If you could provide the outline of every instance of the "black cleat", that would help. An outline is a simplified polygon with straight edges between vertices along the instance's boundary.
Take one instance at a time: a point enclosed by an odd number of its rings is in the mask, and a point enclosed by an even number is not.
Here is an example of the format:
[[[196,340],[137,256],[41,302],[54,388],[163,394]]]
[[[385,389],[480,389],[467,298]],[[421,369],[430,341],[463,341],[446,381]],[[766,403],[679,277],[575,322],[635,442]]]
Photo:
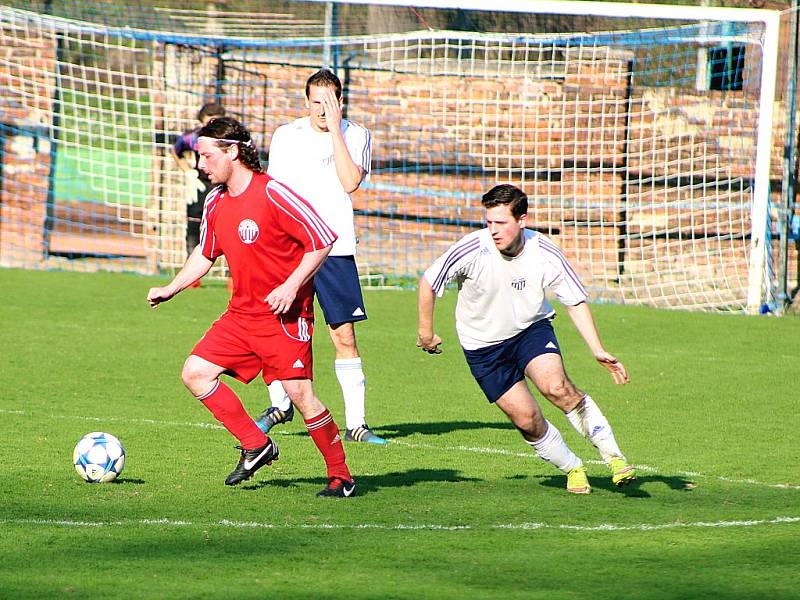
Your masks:
[[[237,446],[241,451],[241,456],[238,465],[225,480],[225,484],[230,486],[237,485],[243,481],[250,479],[255,472],[264,465],[268,465],[279,458],[279,450],[275,442],[268,438],[267,443],[261,447],[249,450],[245,450],[239,446]]]
[[[339,478],[331,478],[327,486],[316,495],[319,497],[332,497],[343,498],[350,497],[355,494],[356,484],[354,480],[347,481]]]

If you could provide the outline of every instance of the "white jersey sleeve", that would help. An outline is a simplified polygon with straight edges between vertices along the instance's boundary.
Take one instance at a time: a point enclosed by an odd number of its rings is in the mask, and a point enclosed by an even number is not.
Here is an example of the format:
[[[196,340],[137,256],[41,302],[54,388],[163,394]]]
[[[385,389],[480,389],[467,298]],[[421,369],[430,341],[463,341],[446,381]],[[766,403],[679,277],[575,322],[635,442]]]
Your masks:
[[[347,121],[344,133],[345,143],[351,157],[356,164],[364,170],[365,176],[369,174],[371,169],[371,135],[368,129],[358,124]]]
[[[536,238],[539,244],[540,254],[543,264],[543,277],[542,281],[544,288],[552,291],[562,304],[569,306],[576,305],[587,300],[589,294],[582,284],[579,277],[570,264],[559,247],[543,234],[538,234]]]
[[[455,279],[462,279],[466,277],[471,266],[480,254],[481,243],[477,232],[473,232],[464,237],[453,245],[443,254],[425,271],[424,276],[437,296],[441,297],[446,289],[447,284]]]

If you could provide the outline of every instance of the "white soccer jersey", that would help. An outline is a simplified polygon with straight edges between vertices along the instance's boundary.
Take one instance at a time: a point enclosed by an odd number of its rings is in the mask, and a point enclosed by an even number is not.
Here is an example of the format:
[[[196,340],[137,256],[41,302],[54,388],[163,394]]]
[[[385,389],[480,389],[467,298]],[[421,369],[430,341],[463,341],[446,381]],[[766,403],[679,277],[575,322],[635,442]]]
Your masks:
[[[547,237],[532,230],[524,230],[525,244],[521,253],[513,258],[504,256],[495,246],[488,227],[467,235],[453,245],[430,266],[424,276],[438,296],[442,295],[448,282],[455,279],[459,288],[456,312],[456,325],[460,343],[468,351],[493,345],[513,337],[541,319],[551,317],[555,312],[545,297],[545,290],[551,290],[564,305],[575,305],[587,300],[587,292],[560,249]]]
[[[343,256],[355,255],[357,242],[355,232],[352,199],[342,186],[336,172],[331,133],[314,131],[309,117],[304,117],[279,127],[274,133],[270,144],[268,174],[286,185],[312,205],[316,211],[338,236],[330,255]],[[355,163],[369,174],[371,161],[371,139],[369,130],[355,123],[342,119],[341,127],[348,150]]]

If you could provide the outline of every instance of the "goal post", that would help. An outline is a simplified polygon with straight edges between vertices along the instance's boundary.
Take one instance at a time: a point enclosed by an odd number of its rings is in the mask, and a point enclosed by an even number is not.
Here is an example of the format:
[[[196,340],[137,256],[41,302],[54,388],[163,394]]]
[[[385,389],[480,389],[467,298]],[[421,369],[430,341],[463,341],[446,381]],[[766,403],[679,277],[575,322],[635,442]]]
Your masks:
[[[778,57],[779,21],[779,13],[771,12],[764,15],[765,30],[763,40],[763,62],[761,82],[759,119],[757,137],[755,180],[753,206],[751,217],[752,226],[747,301],[746,310],[752,314],[758,313],[762,306],[770,304],[771,294],[768,288],[767,241],[769,231],[768,216],[774,104]]]
[[[516,0],[426,0],[412,5],[394,0],[264,0],[214,5],[213,10],[173,9],[141,0],[122,15],[110,0],[52,0],[49,14],[0,5],[0,86],[8,92],[0,96],[0,266],[175,272],[186,257],[187,202],[195,196],[168,152],[176,135],[195,126],[195,113],[204,102],[217,101],[251,130],[267,164],[270,138],[277,126],[305,115],[303,83],[321,65],[333,67],[344,83],[344,116],[372,130],[373,171],[353,197],[359,243],[357,261],[365,284],[412,286],[423,269],[461,235],[484,225],[479,196],[495,184],[512,182],[529,194],[529,223],[561,246],[596,300],[692,310],[756,312],[776,302],[775,193],[769,183],[780,179],[774,130],[785,111],[775,93],[780,42],[779,12],[766,10],[623,3]],[[224,278],[224,263],[211,273]]]

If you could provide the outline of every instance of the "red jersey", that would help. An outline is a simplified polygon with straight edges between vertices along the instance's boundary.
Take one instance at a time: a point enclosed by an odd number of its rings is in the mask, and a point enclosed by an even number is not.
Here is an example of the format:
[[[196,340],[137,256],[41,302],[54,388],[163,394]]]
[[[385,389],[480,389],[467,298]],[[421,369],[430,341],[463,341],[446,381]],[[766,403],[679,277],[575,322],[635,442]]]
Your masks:
[[[243,193],[235,197],[221,187],[213,189],[206,198],[201,226],[200,243],[203,255],[212,261],[222,255],[226,257],[233,282],[234,291],[228,306],[229,311],[257,316],[274,314],[265,299],[269,293],[284,282],[299,264],[304,254],[332,245],[337,236],[317,214],[309,204],[285,186],[266,174],[254,173],[251,182]],[[313,281],[309,280],[299,289],[295,300],[285,317],[313,318]]]

